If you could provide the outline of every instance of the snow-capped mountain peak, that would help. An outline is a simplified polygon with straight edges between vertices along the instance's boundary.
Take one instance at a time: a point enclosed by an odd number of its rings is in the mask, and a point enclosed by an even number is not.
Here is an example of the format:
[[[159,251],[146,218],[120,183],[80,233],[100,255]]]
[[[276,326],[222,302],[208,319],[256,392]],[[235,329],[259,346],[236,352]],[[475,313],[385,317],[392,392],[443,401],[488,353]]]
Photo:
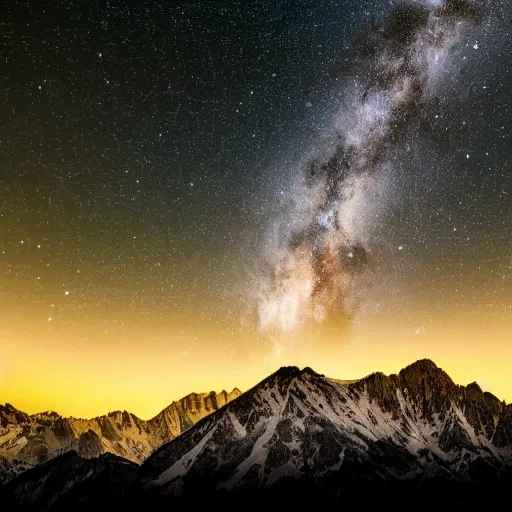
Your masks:
[[[342,384],[319,375],[309,368],[285,367],[279,370],[214,414],[204,419],[177,439],[156,451],[141,468],[145,488],[164,488],[166,493],[182,493],[199,478],[214,481],[216,489],[231,490],[246,487],[271,486],[282,477],[300,478],[304,475],[337,472],[347,460],[371,463],[385,459],[387,464],[380,469],[393,477],[404,478],[420,469],[457,474],[463,470],[462,460],[485,458],[491,463],[499,464],[507,454],[502,443],[496,443],[496,433],[503,431],[502,424],[507,421],[507,408],[496,398],[475,385],[457,386],[446,373],[429,360],[421,360],[405,368],[397,375],[372,374],[351,384]]]

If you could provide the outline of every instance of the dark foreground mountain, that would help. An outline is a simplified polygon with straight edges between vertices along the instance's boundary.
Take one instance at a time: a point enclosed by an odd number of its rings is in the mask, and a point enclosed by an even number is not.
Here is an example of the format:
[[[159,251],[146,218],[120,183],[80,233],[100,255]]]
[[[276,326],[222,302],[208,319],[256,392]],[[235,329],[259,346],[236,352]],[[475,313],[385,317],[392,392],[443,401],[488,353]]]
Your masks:
[[[0,509],[7,511],[29,510],[34,511],[52,510],[59,511],[91,510],[92,506],[100,510],[118,510],[118,505],[127,501],[138,481],[138,465],[132,462],[109,453],[90,459],[82,458],[74,451],[70,451],[23,473],[0,488]]]
[[[350,506],[367,509],[386,506],[398,510],[480,510],[498,506],[512,481],[512,408],[475,385],[458,386],[430,360],[421,360],[390,376],[377,373],[354,383],[345,384],[325,378],[310,369],[283,368],[157,450],[139,467],[117,458],[84,459],[73,453],[28,471],[0,489],[0,503],[7,506],[6,510],[92,510],[115,502],[117,507],[134,506],[151,509],[202,510],[212,506],[233,510],[250,507],[339,510]]]

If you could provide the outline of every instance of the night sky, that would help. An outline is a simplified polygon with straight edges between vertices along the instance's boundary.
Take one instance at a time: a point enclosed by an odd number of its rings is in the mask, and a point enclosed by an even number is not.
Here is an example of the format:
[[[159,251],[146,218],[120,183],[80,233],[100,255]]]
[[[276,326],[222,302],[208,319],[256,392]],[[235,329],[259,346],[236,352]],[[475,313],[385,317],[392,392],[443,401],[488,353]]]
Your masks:
[[[247,389],[283,364],[298,364],[338,378],[357,378],[376,370],[392,372],[420,357],[430,357],[461,384],[475,380],[501,398],[512,400],[512,163],[511,119],[512,5],[506,0],[478,3],[447,0],[441,15],[441,42],[428,43],[430,26],[422,15],[442,8],[443,0],[417,0],[404,26],[392,24],[404,2],[339,0],[122,2],[98,0],[91,2],[8,2],[0,11],[0,399],[31,413],[49,409],[80,417],[124,408],[147,418],[187,392],[237,387]],[[378,82],[390,65],[390,50],[412,62]],[[310,278],[314,289],[303,304],[295,291]],[[408,23],[418,23],[407,42]]]

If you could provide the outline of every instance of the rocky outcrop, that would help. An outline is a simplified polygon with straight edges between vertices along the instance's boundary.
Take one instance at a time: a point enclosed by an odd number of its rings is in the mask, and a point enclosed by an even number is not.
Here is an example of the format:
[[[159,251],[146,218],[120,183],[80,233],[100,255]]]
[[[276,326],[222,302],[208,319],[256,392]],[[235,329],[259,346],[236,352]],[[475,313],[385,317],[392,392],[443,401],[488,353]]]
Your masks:
[[[78,441],[78,455],[84,458],[90,458],[99,457],[103,452],[103,446],[100,437],[92,430],[90,430],[85,433],[81,435]]]
[[[493,436],[493,442],[496,446],[503,447],[512,446],[512,404],[508,405],[504,406],[502,414],[501,414]]]

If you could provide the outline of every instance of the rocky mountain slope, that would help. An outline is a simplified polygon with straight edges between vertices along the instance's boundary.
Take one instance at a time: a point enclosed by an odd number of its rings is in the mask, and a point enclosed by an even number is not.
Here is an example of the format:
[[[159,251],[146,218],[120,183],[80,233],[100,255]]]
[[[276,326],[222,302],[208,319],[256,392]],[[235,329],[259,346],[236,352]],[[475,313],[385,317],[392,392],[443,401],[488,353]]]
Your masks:
[[[285,476],[299,479],[308,475],[328,475],[347,465],[377,465],[383,478],[409,479],[424,473],[452,478],[467,477],[476,465],[499,469],[510,462],[511,408],[489,393],[484,393],[476,383],[465,386],[456,386],[446,373],[429,360],[421,360],[405,368],[397,375],[373,374],[357,382],[346,385],[324,378],[308,368],[301,371],[296,367],[283,368],[227,406],[204,420],[175,440],[154,452],[140,469],[144,487],[166,494],[186,494],[195,488],[197,479],[207,481],[212,490],[269,487]]]
[[[179,436],[155,451],[137,470],[128,495],[122,483],[105,483],[106,474],[100,461],[92,472],[86,460],[73,453],[73,471],[67,469],[51,486],[49,476],[62,474],[60,458],[28,471],[10,482],[0,490],[0,503],[8,503],[17,510],[62,510],[71,503],[67,488],[74,488],[73,500],[83,499],[83,511],[98,505],[93,486],[121,486],[119,500],[150,508],[171,507],[187,510],[199,510],[221,504],[224,510],[237,510],[246,505],[266,507],[270,504],[301,510],[315,508],[338,510],[343,506],[357,506],[361,509],[390,506],[397,510],[410,510],[412,500],[415,510],[464,510],[497,506],[512,478],[512,408],[474,384],[457,386],[446,373],[429,360],[421,360],[405,368],[396,375],[373,374],[356,382],[346,384],[326,378],[309,368],[283,367],[253,388],[201,420]],[[83,482],[85,475],[100,480],[89,489],[87,496],[79,493],[76,481]],[[38,498],[53,496],[51,505]]]
[[[145,421],[126,411],[118,411],[92,419],[64,418],[54,412],[49,412],[32,415],[25,414],[9,404],[0,407],[0,477],[0,482],[5,481],[27,468],[47,461],[60,454],[74,450],[82,457],[87,458],[97,457],[106,452],[117,455],[138,463],[142,462],[157,448],[179,435],[198,421],[240,395],[240,391],[236,388],[231,392],[193,393],[171,404],[152,419]]]

